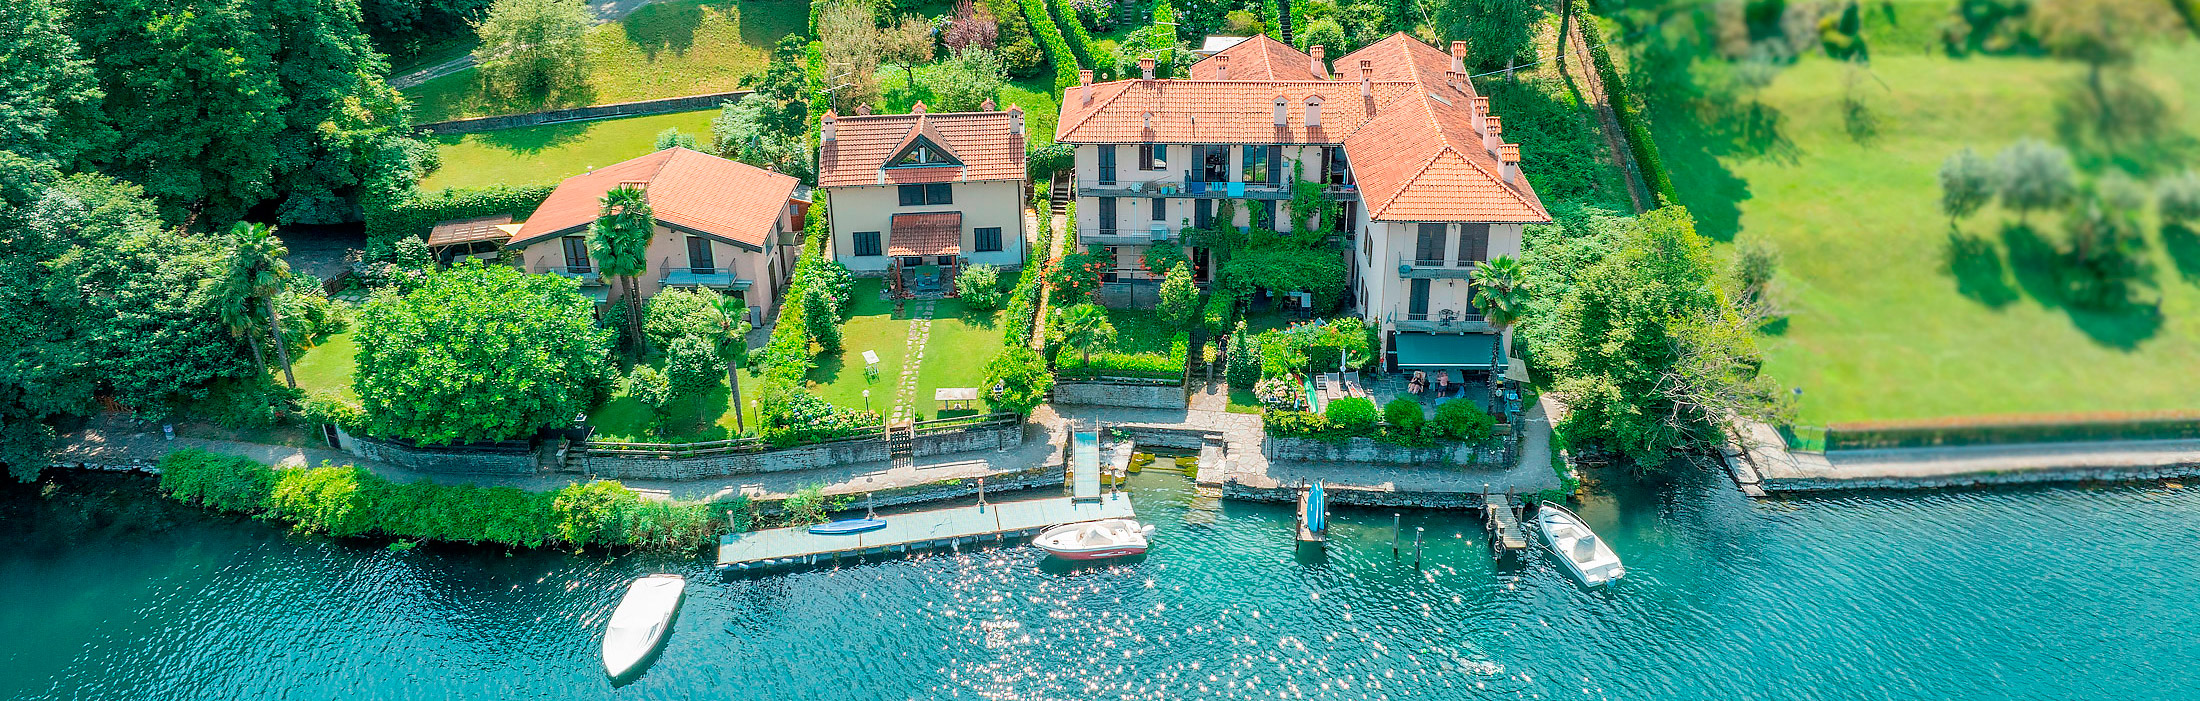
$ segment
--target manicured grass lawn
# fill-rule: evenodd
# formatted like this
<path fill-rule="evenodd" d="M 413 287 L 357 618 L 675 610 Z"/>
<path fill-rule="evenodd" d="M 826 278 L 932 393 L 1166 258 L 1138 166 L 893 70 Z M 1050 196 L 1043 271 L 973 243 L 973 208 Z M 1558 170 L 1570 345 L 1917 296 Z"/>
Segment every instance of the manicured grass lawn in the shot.
<path fill-rule="evenodd" d="M 811 391 L 835 405 L 858 408 L 866 406 L 862 391 L 870 389 L 869 407 L 885 416 L 892 412 L 897 384 L 906 364 L 917 360 L 908 356 L 908 336 L 914 301 L 897 314 L 891 301 L 879 300 L 880 279 L 867 278 L 857 280 L 853 314 L 843 326 L 843 352 L 838 355 L 822 355 L 808 377 Z M 911 405 L 917 418 L 937 418 L 938 404 L 933 400 L 934 390 L 943 387 L 980 387 L 982 397 L 984 366 L 1002 350 L 1000 312 L 974 312 L 957 299 L 937 300 Z M 874 350 L 881 360 L 875 381 L 865 375 L 862 351 Z"/>
<path fill-rule="evenodd" d="M 323 392 L 334 392 L 348 399 L 357 400 L 351 381 L 355 366 L 356 347 L 351 331 L 332 335 L 319 344 L 299 354 L 294 360 L 292 369 L 299 386 L 310 395 Z"/>
<path fill-rule="evenodd" d="M 1009 82 L 1003 88 L 996 107 L 1004 110 L 1011 104 L 1021 106 L 1025 113 L 1028 145 L 1052 144 L 1059 113 L 1059 102 L 1052 86 L 1052 72 L 1043 75 Z M 913 90 L 909 85 L 907 72 L 897 66 L 888 66 L 880 73 L 881 97 L 878 107 L 881 113 L 907 113 L 915 102 L 922 100 L 931 105 L 935 103 L 932 93 L 924 84 L 935 67 L 930 65 L 917 67 L 917 85 Z"/>
<path fill-rule="evenodd" d="M 585 87 L 552 95 L 496 96 L 481 90 L 478 71 L 468 69 L 404 91 L 415 107 L 415 122 L 426 123 L 469 117 L 523 113 L 541 110 L 720 92 L 738 89 L 741 77 L 764 70 L 772 47 L 783 36 L 806 28 L 809 5 L 793 0 L 686 0 L 646 5 L 621 20 L 592 28 L 588 34 L 590 76 Z"/>
<path fill-rule="evenodd" d="M 707 148 L 711 121 L 718 115 L 717 109 L 649 116 L 508 129 L 477 133 L 434 137 L 441 163 L 439 170 L 420 182 L 424 191 L 452 187 L 481 187 L 502 184 L 552 184 L 595 167 L 607 166 L 654 151 L 656 134 L 669 127 L 697 137 L 700 146 Z"/>
<path fill-rule="evenodd" d="M 1116 332 L 1112 351 L 1124 353 L 1149 353 L 1166 357 L 1171 349 L 1171 340 L 1182 330 L 1165 323 L 1154 310 L 1106 309 L 1107 315 Z"/>
<path fill-rule="evenodd" d="M 2172 255 L 2150 213 L 2146 226 L 2152 271 L 2144 302 L 2104 311 L 2073 307 L 2055 282 L 2055 260 L 2036 251 L 2064 244 L 2061 212 L 2033 214 L 2035 235 L 2013 226 L 2016 215 L 1988 209 L 1952 232 L 1939 208 L 1937 170 L 1945 157 L 1966 146 L 1990 155 L 2024 136 L 2060 143 L 2056 109 L 2083 72 L 2077 64 L 2034 58 L 1950 58 L 1875 46 L 1869 75 L 1852 81 L 1846 65 L 1813 55 L 1786 69 L 1756 96 L 1763 108 L 1754 111 L 1746 95 L 1653 106 L 1658 142 L 1682 196 L 1705 234 L 1719 241 L 1762 236 L 1780 245 L 1790 317 L 1767 328 L 1767 371 L 1787 385 L 1803 388 L 1801 423 L 2009 413 L 2200 408 L 2200 280 L 2200 260 Z M 2187 40 L 2180 48 L 2149 50 L 2137 67 L 2168 106 L 2173 136 L 2111 154 L 2079 155 L 2079 168 L 2096 176 L 2111 162 L 2171 167 L 2200 130 L 2200 45 Z"/>

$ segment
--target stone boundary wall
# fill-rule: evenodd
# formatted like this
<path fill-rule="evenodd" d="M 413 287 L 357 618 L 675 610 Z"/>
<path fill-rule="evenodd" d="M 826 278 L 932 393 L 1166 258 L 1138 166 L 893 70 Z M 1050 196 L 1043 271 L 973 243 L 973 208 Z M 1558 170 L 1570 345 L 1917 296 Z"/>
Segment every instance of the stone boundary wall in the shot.
<path fill-rule="evenodd" d="M 536 474 L 539 465 L 537 450 L 522 448 L 426 448 L 406 447 L 392 442 L 353 436 L 350 441 L 350 451 L 360 458 L 388 463 L 419 472 L 462 475 L 507 475 Z"/>
<path fill-rule="evenodd" d="M 737 101 L 751 91 L 738 91 L 610 104 L 509 115 L 463 119 L 418 125 L 418 130 L 436 135 L 459 134 L 577 121 L 660 114 L 716 108 L 725 102 Z"/>
<path fill-rule="evenodd" d="M 1272 461 L 1331 462 L 1414 465 L 1437 464 L 1474 464 L 1495 456 L 1501 451 L 1476 447 L 1460 442 L 1449 442 L 1427 447 L 1410 447 L 1379 442 L 1367 437 L 1354 437 L 1338 443 L 1306 438 L 1268 435 L 1263 442 L 1262 453 Z"/>
<path fill-rule="evenodd" d="M 1163 385 L 1148 385 L 1081 382 L 1056 382 L 1053 391 L 1053 403 L 1071 405 L 1104 406 L 1139 408 L 1189 409 L 1189 390 L 1181 384 Z"/>
<path fill-rule="evenodd" d="M 973 497 L 978 493 L 977 478 L 952 478 L 928 483 L 870 491 L 869 505 L 879 507 L 889 507 L 938 502 Z M 985 480 L 985 493 L 990 501 L 997 496 L 1036 489 L 1063 488 L 1067 483 L 1067 473 L 1058 465 L 1046 465 L 1012 472 L 989 475 Z M 780 498 L 755 502 L 759 515 L 777 514 Z M 827 496 L 845 496 L 855 498 L 843 508 L 862 509 L 867 504 L 862 492 L 843 494 L 829 492 Z"/>
<path fill-rule="evenodd" d="M 1372 507 L 1471 510 L 1482 508 L 1483 495 L 1479 492 L 1435 492 L 1397 491 L 1350 487 L 1332 484 L 1325 487 L 1325 495 L 1331 504 Z M 1287 504 L 1296 504 L 1298 497 L 1298 486 L 1282 486 L 1267 488 L 1249 486 L 1234 480 L 1224 482 L 1222 499 Z"/>
<path fill-rule="evenodd" d="M 567 460 L 565 471 L 591 474 L 606 479 L 688 480 L 756 473 L 812 469 L 838 465 L 891 461 L 891 447 L 885 440 L 876 438 L 838 442 L 754 453 L 734 453 L 688 457 L 659 457 L 587 454 Z M 914 458 L 986 450 L 1007 450 L 1024 444 L 1024 424 L 1018 423 L 1010 425 L 986 426 L 914 436 L 911 447 Z"/>
<path fill-rule="evenodd" d="M 2096 466 L 1966 473 L 1925 476 L 1896 476 L 1849 478 L 1763 478 L 1761 488 L 1768 492 L 1824 492 L 1858 490 L 1901 490 L 2069 483 L 2147 481 L 2200 476 L 2200 463 L 2180 463 L 2168 465 L 2117 467 Z"/>
<path fill-rule="evenodd" d="M 1180 428 L 1147 424 L 1106 424 L 1104 428 L 1127 438 L 1132 442 L 1140 445 L 1189 450 L 1201 449 L 1208 440 L 1224 440 L 1224 434 L 1218 431 Z"/>

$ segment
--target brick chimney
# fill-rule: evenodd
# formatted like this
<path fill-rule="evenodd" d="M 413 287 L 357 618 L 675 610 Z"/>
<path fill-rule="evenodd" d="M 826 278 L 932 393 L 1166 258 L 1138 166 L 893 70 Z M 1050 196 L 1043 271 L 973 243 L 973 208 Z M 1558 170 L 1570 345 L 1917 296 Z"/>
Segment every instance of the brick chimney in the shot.
<path fill-rule="evenodd" d="M 1139 62 L 1141 69 L 1142 78 L 1145 80 L 1153 80 L 1155 76 L 1155 72 L 1156 62 L 1154 58 L 1148 57 L 1146 58 L 1141 58 Z"/>
<path fill-rule="evenodd" d="M 1510 184 L 1516 185 L 1520 184 L 1521 172 L 1519 166 L 1520 161 L 1519 148 L 1518 144 L 1503 144 L 1500 148 L 1499 159 L 1502 164 L 1504 181 Z"/>
<path fill-rule="evenodd" d="M 1080 80 L 1080 102 L 1084 104 L 1090 104 L 1092 97 L 1092 91 L 1093 71 L 1089 70 L 1083 70 L 1079 72 Z"/>
<path fill-rule="evenodd" d="M 1363 98 L 1372 98 L 1372 77 L 1373 69 L 1371 60 L 1364 59 L 1359 61 L 1361 91 Z"/>
<path fill-rule="evenodd" d="M 830 109 L 821 117 L 821 141 L 826 142 L 832 142 L 836 141 L 837 131 L 836 123 L 838 116 L 836 111 Z"/>
<path fill-rule="evenodd" d="M 1318 79 L 1328 79 L 1329 75 L 1325 60 L 1325 48 L 1321 45 L 1315 45 L 1309 48 L 1311 59 L 1311 70 Z"/>
<path fill-rule="evenodd" d="M 1486 150 L 1494 157 L 1498 156 L 1503 142 L 1502 135 L 1503 131 L 1501 118 L 1494 115 L 1489 115 L 1484 118 L 1485 127 L 1484 132 L 1484 141 Z"/>
<path fill-rule="evenodd" d="M 1228 80 L 1228 68 L 1229 56 L 1225 54 L 1219 54 L 1214 57 L 1216 64 L 1216 80 Z"/>
<path fill-rule="evenodd" d="M 1307 128 L 1316 128 L 1321 126 L 1320 112 L 1322 101 L 1320 95 L 1312 95 L 1307 98 L 1305 103 L 1306 123 Z"/>
<path fill-rule="evenodd" d="M 1451 66 L 1450 70 L 1463 76 L 1466 75 L 1464 63 L 1467 47 L 1465 41 L 1452 41 L 1450 44 Z"/>

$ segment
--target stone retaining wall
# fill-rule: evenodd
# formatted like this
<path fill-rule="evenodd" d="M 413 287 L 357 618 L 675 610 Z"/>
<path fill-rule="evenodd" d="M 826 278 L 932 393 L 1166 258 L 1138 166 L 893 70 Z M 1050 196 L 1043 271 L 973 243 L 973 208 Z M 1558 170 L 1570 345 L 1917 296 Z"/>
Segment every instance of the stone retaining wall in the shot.
<path fill-rule="evenodd" d="M 1264 440 L 1262 453 L 1272 461 L 1422 465 L 1427 464 L 1471 464 L 1494 458 L 1500 452 L 1494 448 L 1485 449 L 1458 442 L 1447 442 L 1427 447 L 1411 447 L 1378 442 L 1371 438 L 1355 437 L 1338 443 L 1299 437 L 1282 437 L 1270 435 Z"/>
<path fill-rule="evenodd" d="M 1189 395 L 1186 387 L 1179 385 L 1147 385 L 1082 382 L 1056 382 L 1053 391 L 1054 404 L 1146 408 L 1185 409 L 1189 407 Z"/>
<path fill-rule="evenodd" d="M 812 469 L 840 465 L 891 461 L 890 445 L 882 439 L 863 439 L 756 453 L 735 453 L 689 457 L 663 457 L 589 454 L 567 461 L 566 471 L 589 473 L 604 479 L 688 480 L 756 473 Z M 988 426 L 916 436 L 911 446 L 914 457 L 920 457 L 985 450 L 1005 450 L 1023 445 L 1025 427 L 1020 423 L 1006 426 Z"/>
<path fill-rule="evenodd" d="M 975 478 L 951 478 L 930 483 L 882 489 L 872 492 L 867 505 L 878 507 L 888 507 L 948 501 L 977 496 L 979 481 Z M 1047 465 L 985 477 L 984 490 L 989 499 L 1013 493 L 1046 488 L 1060 489 L 1067 484 L 1067 475 L 1060 465 Z M 845 494 L 827 492 L 831 496 L 849 496 L 855 499 L 846 506 L 852 509 L 864 508 L 867 503 L 860 492 Z M 780 499 L 769 499 L 756 502 L 760 514 L 775 513 Z"/>
<path fill-rule="evenodd" d="M 1949 474 L 1945 475 L 1859 478 L 1792 478 L 1774 477 L 1762 479 L 1761 488 L 1768 492 L 1807 492 L 1865 490 L 1898 490 L 2092 482 L 2148 481 L 2200 476 L 2200 463 L 2181 463 L 2170 465 L 2119 467 L 2090 466 L 2066 468 Z"/>
<path fill-rule="evenodd" d="M 1325 496 L 1331 504 L 1375 507 L 1462 510 L 1481 509 L 1483 496 L 1478 492 L 1425 492 L 1385 490 L 1329 485 L 1325 487 Z M 1298 488 L 1294 486 L 1280 486 L 1271 488 L 1253 487 L 1231 480 L 1223 485 L 1223 499 L 1288 504 L 1297 504 Z"/>
<path fill-rule="evenodd" d="M 388 463 L 419 472 L 467 475 L 512 475 L 537 473 L 539 464 L 536 450 L 523 448 L 483 448 L 409 447 L 386 441 L 353 436 L 348 449 L 360 458 Z"/>
<path fill-rule="evenodd" d="M 739 100 L 751 91 L 742 90 L 729 92 L 619 103 L 510 115 L 453 120 L 419 125 L 418 129 L 433 134 L 460 134 L 575 121 L 660 114 L 718 108 L 723 103 Z"/>

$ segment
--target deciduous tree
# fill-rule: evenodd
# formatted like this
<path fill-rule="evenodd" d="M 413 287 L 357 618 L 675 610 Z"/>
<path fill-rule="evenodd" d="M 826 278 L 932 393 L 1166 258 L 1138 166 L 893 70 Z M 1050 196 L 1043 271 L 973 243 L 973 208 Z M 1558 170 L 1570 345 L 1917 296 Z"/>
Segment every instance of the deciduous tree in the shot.
<path fill-rule="evenodd" d="M 905 69 L 906 85 L 915 86 L 917 82 L 914 73 L 914 67 L 931 61 L 935 52 L 933 31 L 930 23 L 912 13 L 902 17 L 899 23 L 881 30 L 878 37 L 880 57 L 883 62 L 899 65 Z"/>
<path fill-rule="evenodd" d="M 592 23 L 586 6 L 579 0 L 496 0 L 476 29 L 480 44 L 473 54 L 484 82 L 492 88 L 514 94 L 538 94 L 580 86 L 587 77 L 588 61 L 585 33 Z"/>
<path fill-rule="evenodd" d="M 1023 345 L 1011 345 L 989 361 L 986 367 L 986 380 L 991 388 L 988 402 L 995 410 L 1006 411 L 1022 415 L 1043 402 L 1053 383 L 1053 378 L 1037 352 Z"/>
<path fill-rule="evenodd" d="M 1188 265 L 1184 262 L 1178 262 L 1167 273 L 1159 291 L 1159 301 L 1156 311 L 1161 318 L 1172 326 L 1182 327 L 1191 322 L 1199 310 L 1199 290 L 1194 286 Z"/>
<path fill-rule="evenodd" d="M 100 107 L 104 97 L 88 61 L 82 57 L 76 42 L 68 33 L 68 15 L 58 0 L 14 0 L 0 6 L 0 44 L 0 56 L 8 57 L 5 78 L 0 80 L 0 144 L 23 156 L 47 160 L 72 171 L 89 168 L 97 150 L 112 146 L 115 133 L 105 122 Z"/>
<path fill-rule="evenodd" d="M 1996 168 L 1998 172 L 1999 194 L 2002 205 L 2024 216 L 2032 211 L 2057 208 L 2070 201 L 2076 194 L 2075 179 L 2068 153 L 2060 148 L 2035 139 L 2023 139 L 2004 149 L 1997 157 Z"/>
<path fill-rule="evenodd" d="M 832 96 L 833 108 L 844 114 L 854 114 L 857 107 L 874 103 L 880 94 L 878 71 L 881 60 L 881 47 L 874 13 L 870 3 L 859 0 L 838 0 L 830 3 L 819 17 L 817 30 L 827 74 L 825 78 Z"/>
<path fill-rule="evenodd" d="M 1954 222 L 1972 214 L 1992 200 L 1996 189 L 1994 163 L 1967 147 L 1946 158 L 1939 171 L 1939 179 L 1942 189 L 1941 207 L 1953 226 Z"/>

